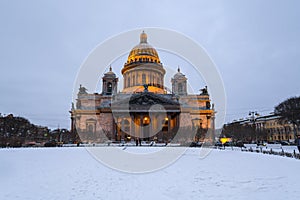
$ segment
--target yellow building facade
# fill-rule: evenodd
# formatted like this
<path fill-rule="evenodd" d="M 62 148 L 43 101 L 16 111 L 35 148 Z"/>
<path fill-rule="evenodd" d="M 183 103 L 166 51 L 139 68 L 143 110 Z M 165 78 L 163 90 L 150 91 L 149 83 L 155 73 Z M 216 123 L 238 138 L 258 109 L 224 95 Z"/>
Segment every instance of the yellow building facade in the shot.
<path fill-rule="evenodd" d="M 269 114 L 271 115 L 262 116 L 258 117 L 255 123 L 256 125 L 256 130 L 261 131 L 266 131 L 268 136 L 268 141 L 274 142 L 277 141 L 281 141 L 294 142 L 296 138 L 295 139 L 295 135 L 297 135 L 300 133 L 300 129 L 294 126 L 290 123 L 284 122 L 281 121 L 279 116 L 273 115 L 275 114 Z"/>

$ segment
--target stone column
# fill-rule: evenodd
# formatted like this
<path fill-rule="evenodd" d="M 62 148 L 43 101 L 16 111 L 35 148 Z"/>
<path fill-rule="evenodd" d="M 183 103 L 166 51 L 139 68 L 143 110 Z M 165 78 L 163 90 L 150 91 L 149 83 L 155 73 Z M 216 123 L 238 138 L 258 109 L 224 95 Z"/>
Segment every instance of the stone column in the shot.
<path fill-rule="evenodd" d="M 121 140 L 124 139 L 124 121 L 122 118 L 121 125 Z"/>
<path fill-rule="evenodd" d="M 130 118 L 130 135 L 131 137 L 135 135 L 134 126 L 134 117 L 132 118 Z"/>
<path fill-rule="evenodd" d="M 212 142 L 215 142 L 215 117 L 214 112 L 211 118 L 212 122 L 211 127 L 212 125 L 211 129 L 212 127 Z"/>
<path fill-rule="evenodd" d="M 168 135 L 170 133 L 171 125 L 171 117 L 170 113 L 167 114 L 168 120 L 168 133 L 167 131 Z"/>
<path fill-rule="evenodd" d="M 153 119 L 150 117 L 153 115 L 149 114 L 149 119 L 150 121 L 148 133 L 149 141 L 150 139 L 153 135 L 153 126 L 152 122 L 153 124 Z"/>
<path fill-rule="evenodd" d="M 139 134 L 140 132 L 139 137 L 139 138 L 143 138 L 143 116 L 141 113 L 140 117 L 140 121 L 139 126 L 140 124 L 139 128 L 140 128 Z"/>

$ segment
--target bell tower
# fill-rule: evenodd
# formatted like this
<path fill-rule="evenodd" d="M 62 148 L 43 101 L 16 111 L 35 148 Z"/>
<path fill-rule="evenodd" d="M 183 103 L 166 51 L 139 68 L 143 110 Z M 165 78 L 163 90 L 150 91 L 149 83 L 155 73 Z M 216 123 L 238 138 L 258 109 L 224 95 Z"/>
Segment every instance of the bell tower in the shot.
<path fill-rule="evenodd" d="M 102 87 L 102 94 L 105 95 L 109 95 L 116 94 L 117 92 L 118 78 L 117 78 L 115 73 L 113 71 L 112 73 L 112 68 L 110 65 L 109 72 L 105 73 L 103 77 L 102 78 L 103 82 Z"/>
<path fill-rule="evenodd" d="M 178 71 L 171 80 L 172 86 L 172 93 L 176 94 L 177 95 L 187 95 L 187 79 L 184 74 L 183 75 L 180 71 L 180 68 L 178 67 L 177 71 Z"/>

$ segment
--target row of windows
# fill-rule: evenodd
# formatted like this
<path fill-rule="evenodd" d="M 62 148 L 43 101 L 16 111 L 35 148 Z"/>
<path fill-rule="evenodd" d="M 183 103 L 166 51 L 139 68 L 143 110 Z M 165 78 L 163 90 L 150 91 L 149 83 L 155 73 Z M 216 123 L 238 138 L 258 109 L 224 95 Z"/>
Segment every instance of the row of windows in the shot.
<path fill-rule="evenodd" d="M 125 83 L 125 87 L 129 87 L 143 84 L 154 84 L 152 85 L 156 84 L 161 85 L 162 83 L 161 78 L 157 77 L 156 77 L 153 75 L 148 75 L 148 83 L 147 83 L 146 74 L 142 74 L 142 83 L 139 83 L 139 78 L 137 73 L 137 76 L 133 75 L 131 80 L 131 76 L 127 77 L 127 81 Z M 124 80 L 126 80 L 125 78 Z"/>
<path fill-rule="evenodd" d="M 273 140 L 287 140 L 292 139 L 292 136 L 291 135 L 287 136 L 289 135 L 279 135 L 277 136 L 273 136 Z"/>
<path fill-rule="evenodd" d="M 268 132 L 271 133 L 283 133 L 281 134 L 286 133 L 290 133 L 291 132 L 291 128 L 289 127 L 286 127 L 282 128 L 272 128 L 268 129 Z"/>
<path fill-rule="evenodd" d="M 294 129 L 290 126 L 285 126 L 281 125 L 273 128 L 268 127 L 261 123 L 260 123 L 256 124 L 256 126 L 257 130 L 261 130 L 265 129 L 269 130 L 267 131 L 272 133 L 275 132 L 280 132 L 285 133 L 283 132 L 288 133 L 290 132 Z M 299 131 L 300 131 L 300 127 L 297 128 L 296 126 L 296 130 Z"/>
<path fill-rule="evenodd" d="M 132 49 L 131 54 L 136 54 L 134 55 L 141 54 L 149 54 L 149 53 L 155 56 L 158 56 L 156 51 L 152 48 L 144 48 L 142 49 L 138 48 L 133 50 Z"/>
<path fill-rule="evenodd" d="M 153 62 L 158 63 L 160 62 L 156 59 L 148 58 L 138 58 L 140 59 L 135 58 L 134 60 L 132 59 L 130 59 L 130 63 L 141 62 L 148 62 L 155 63 Z"/>

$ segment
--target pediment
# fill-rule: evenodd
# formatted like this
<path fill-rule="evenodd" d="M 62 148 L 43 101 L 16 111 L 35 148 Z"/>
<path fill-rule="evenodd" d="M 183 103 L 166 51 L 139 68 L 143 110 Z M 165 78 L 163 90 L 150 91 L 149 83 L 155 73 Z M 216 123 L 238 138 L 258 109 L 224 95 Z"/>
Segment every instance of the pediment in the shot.
<path fill-rule="evenodd" d="M 170 98 L 165 98 L 164 95 L 160 95 L 149 92 L 145 92 L 141 93 L 134 94 L 130 97 L 119 101 L 112 101 L 112 109 L 117 110 L 126 109 L 139 111 L 137 110 L 146 110 L 150 108 L 152 106 L 157 104 L 162 106 L 167 110 L 171 109 L 180 110 L 180 103 L 176 100 L 174 100 Z"/>
<path fill-rule="evenodd" d="M 129 102 L 130 104 L 141 105 L 152 105 L 156 104 L 165 105 L 179 105 L 179 102 L 171 99 L 164 98 L 163 96 L 148 92 L 142 92 L 144 93 L 135 94 L 130 98 Z"/>

